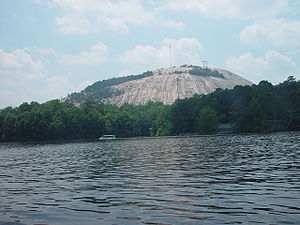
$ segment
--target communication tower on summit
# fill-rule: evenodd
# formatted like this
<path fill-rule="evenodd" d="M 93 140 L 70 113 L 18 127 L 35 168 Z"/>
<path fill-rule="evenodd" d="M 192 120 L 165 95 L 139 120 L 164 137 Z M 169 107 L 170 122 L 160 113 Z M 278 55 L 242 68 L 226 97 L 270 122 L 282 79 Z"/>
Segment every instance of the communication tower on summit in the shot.
<path fill-rule="evenodd" d="M 203 68 L 207 68 L 207 65 L 208 61 L 204 60 L 206 61 L 202 61 L 203 65 Z"/>
<path fill-rule="evenodd" d="M 173 63 L 172 50 L 172 40 L 170 39 L 169 47 L 170 59 L 170 67 L 172 68 L 173 67 Z"/>

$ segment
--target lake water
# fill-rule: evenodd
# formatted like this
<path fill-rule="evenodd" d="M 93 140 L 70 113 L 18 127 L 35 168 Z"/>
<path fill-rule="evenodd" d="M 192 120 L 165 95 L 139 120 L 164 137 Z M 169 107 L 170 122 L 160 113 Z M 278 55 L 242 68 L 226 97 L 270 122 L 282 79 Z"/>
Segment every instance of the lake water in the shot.
<path fill-rule="evenodd" d="M 217 136 L 129 140 L 120 140 L 103 142 L 32 144 L 8 143 L 0 144 L 0 224 L 145 224 L 300 224 L 300 132 L 287 133 Z"/>

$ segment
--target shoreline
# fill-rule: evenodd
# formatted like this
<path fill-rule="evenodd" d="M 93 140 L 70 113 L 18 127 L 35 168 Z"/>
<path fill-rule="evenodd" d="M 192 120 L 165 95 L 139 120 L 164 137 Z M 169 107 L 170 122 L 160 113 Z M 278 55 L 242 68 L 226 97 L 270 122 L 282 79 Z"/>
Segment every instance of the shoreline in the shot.
<path fill-rule="evenodd" d="M 196 134 L 180 135 L 160 136 L 145 136 L 127 137 L 123 137 L 112 139 L 105 140 L 93 139 L 79 139 L 59 140 L 54 140 L 34 141 L 20 141 L 4 142 L 0 142 L 0 144 L 12 143 L 19 144 L 51 144 L 70 143 L 74 143 L 95 142 L 112 142 L 116 141 L 133 140 L 145 140 L 160 139 L 181 138 L 189 138 L 204 137 L 225 136 L 230 136 L 251 135 L 265 135 L 278 133 L 295 132 L 300 132 L 300 131 L 276 131 L 272 132 L 266 132 L 246 133 L 223 133 L 217 134 L 219 133 L 209 134 Z"/>

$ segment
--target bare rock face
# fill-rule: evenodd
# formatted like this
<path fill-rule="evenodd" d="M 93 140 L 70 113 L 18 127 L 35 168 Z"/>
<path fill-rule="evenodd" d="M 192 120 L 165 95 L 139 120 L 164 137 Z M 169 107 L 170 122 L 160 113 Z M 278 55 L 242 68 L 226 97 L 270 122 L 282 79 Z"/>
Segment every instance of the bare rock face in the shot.
<path fill-rule="evenodd" d="M 251 82 L 233 73 L 223 69 L 211 68 L 209 69 L 217 71 L 223 75 L 223 77 L 190 75 L 189 71 L 193 68 L 183 67 L 178 68 L 172 68 L 157 70 L 153 71 L 153 76 L 146 77 L 141 79 L 129 81 L 110 87 L 120 92 L 121 94 L 108 98 L 103 99 L 105 102 L 114 104 L 119 106 L 128 103 L 134 105 L 141 105 L 145 104 L 149 101 L 157 102 L 161 102 L 165 104 L 172 104 L 178 99 L 182 99 L 194 96 L 196 94 L 207 94 L 212 92 L 218 88 L 225 89 L 231 89 L 238 85 L 251 85 Z"/>

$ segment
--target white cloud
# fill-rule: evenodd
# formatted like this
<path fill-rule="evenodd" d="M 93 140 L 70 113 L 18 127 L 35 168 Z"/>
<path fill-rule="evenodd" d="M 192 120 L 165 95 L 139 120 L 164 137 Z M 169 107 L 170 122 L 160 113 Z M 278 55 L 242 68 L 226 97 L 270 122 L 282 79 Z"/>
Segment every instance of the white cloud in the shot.
<path fill-rule="evenodd" d="M 86 33 L 95 32 L 99 30 L 95 27 L 93 27 L 88 19 L 79 15 L 73 14 L 75 15 L 68 15 L 68 14 L 61 17 L 57 17 L 55 20 L 56 25 L 58 25 L 58 31 L 64 34 L 81 33 Z"/>
<path fill-rule="evenodd" d="M 170 66 L 170 39 L 164 39 L 160 48 L 156 48 L 152 46 L 148 45 L 137 45 L 134 49 L 126 51 L 119 57 L 120 61 L 128 67 L 133 68 L 136 70 L 146 70 Z M 178 40 L 171 40 L 173 65 L 192 64 L 198 64 L 201 60 L 200 53 L 203 47 L 201 43 L 197 39 L 191 38 L 182 38 Z"/>
<path fill-rule="evenodd" d="M 248 79 L 255 82 L 258 82 L 262 80 L 268 80 L 274 83 L 282 82 L 290 75 L 298 76 L 296 75 L 299 74 L 299 69 L 295 63 L 290 58 L 283 54 L 278 52 L 270 50 L 266 52 L 264 57 L 255 57 L 250 53 L 246 53 L 238 57 L 231 57 L 226 60 L 226 64 L 229 69 L 234 71 Z"/>
<path fill-rule="evenodd" d="M 30 53 L 31 50 L 37 51 L 40 49 L 17 49 L 11 52 L 7 52 L 1 49 L 0 50 L 0 108 L 3 108 L 7 106 L 16 106 L 26 101 L 29 102 L 34 101 L 43 102 L 48 100 L 65 96 L 69 93 L 82 90 L 86 85 L 91 83 L 91 81 L 84 81 L 77 83 L 73 82 L 73 74 L 53 75 L 49 75 L 41 60 L 34 59 Z M 56 54 L 56 52 L 51 50 L 42 50 L 42 53 L 47 54 Z M 96 51 L 100 49 L 98 45 L 91 47 L 92 50 Z"/>
<path fill-rule="evenodd" d="M 101 42 L 99 42 L 99 43 L 90 47 L 89 51 L 82 51 L 77 55 L 72 55 L 64 54 L 59 57 L 58 62 L 62 64 L 69 65 L 79 65 L 77 64 L 86 65 L 96 65 L 101 63 L 105 61 L 109 50 L 108 46 Z"/>
<path fill-rule="evenodd" d="M 146 10 L 139 0 L 121 0 L 117 1 L 107 0 L 72 0 L 74 1 L 66 0 L 51 0 L 51 2 L 62 10 L 63 14 L 62 16 L 56 18 L 55 22 L 59 27 L 59 31 L 66 34 L 77 33 L 84 33 L 95 32 L 109 28 L 117 30 L 126 31 L 128 30 L 128 25 L 133 24 L 146 25 L 155 19 L 153 12 Z"/>
<path fill-rule="evenodd" d="M 43 77 L 43 70 L 44 68 L 40 60 L 34 60 L 33 59 L 30 54 L 29 54 L 23 49 L 16 49 L 16 50 L 9 53 L 10 52 L 5 52 L 4 50 L 0 49 L 0 70 L 1 78 L 7 78 L 16 77 L 17 79 L 15 80 L 24 79 L 34 79 Z"/>
<path fill-rule="evenodd" d="M 30 98 L 29 100 L 26 96 L 22 95 L 20 95 L 14 92 L 15 91 L 6 90 L 1 88 L 0 93 L 0 109 L 4 108 L 9 106 L 14 107 L 26 101 L 29 102 L 30 102 Z"/>
<path fill-rule="evenodd" d="M 163 14 L 159 15 L 157 9 L 161 3 L 158 4 L 154 7 L 144 7 L 146 6 L 153 5 L 150 1 L 134 0 L 47 0 L 49 7 L 56 7 L 61 10 L 61 15 L 55 18 L 55 23 L 57 26 L 57 31 L 66 34 L 84 34 L 102 31 L 105 30 L 112 30 L 120 32 L 125 32 L 129 31 L 129 25 L 135 25 L 147 26 L 152 25 L 159 25 L 171 28 L 182 29 L 184 23 L 176 21 L 165 20 Z M 32 0 L 37 3 L 40 3 L 40 0 Z"/>
<path fill-rule="evenodd" d="M 160 10 L 168 10 L 183 11 L 194 12 L 202 14 L 209 17 L 218 18 L 244 18 L 248 19 L 272 17 L 288 10 L 289 7 L 288 0 L 263 0 L 265 1 L 257 0 L 245 0 L 241 1 L 231 0 L 219 0 L 215 1 L 209 0 L 184 0 L 186 1 L 178 0 L 167 0 L 165 4 L 160 7 Z"/>
<path fill-rule="evenodd" d="M 300 47 L 300 21 L 294 21 L 282 19 L 270 19 L 263 21 L 259 22 L 246 27 L 240 32 L 240 38 L 244 43 L 252 45 L 263 46 L 286 47 Z"/>
<path fill-rule="evenodd" d="M 77 84 L 71 81 L 72 74 L 63 74 L 65 75 L 55 76 L 51 76 L 46 79 L 46 88 L 42 90 L 40 90 L 36 91 L 42 95 L 44 99 L 43 100 L 45 101 L 51 99 L 55 99 L 63 97 L 71 93 L 80 91 L 84 88 L 92 83 L 91 81 L 84 81 L 80 83 Z"/>
<path fill-rule="evenodd" d="M 181 29 L 186 25 L 181 21 L 176 21 L 165 19 L 166 15 L 165 12 L 175 11 L 186 12 L 193 12 L 214 18 L 232 18 L 255 19 L 272 18 L 284 13 L 292 11 L 292 4 L 287 0 L 245 0 L 241 1 L 231 0 L 220 0 L 216 1 L 208 0 L 173 0 L 155 1 L 149 0 L 145 1 L 141 0 L 52 0 L 46 0 L 51 7 L 56 7 L 60 10 L 61 14 L 54 19 L 57 26 L 57 31 L 66 34 L 84 34 L 108 30 L 112 30 L 120 32 L 128 32 L 131 25 L 136 25 L 147 26 L 152 25 L 157 26 L 157 25 L 175 29 Z M 32 0 L 39 2 L 38 0 Z"/>
<path fill-rule="evenodd" d="M 30 100 L 27 96 L 30 91 L 30 88 L 32 84 L 39 80 L 41 80 L 45 77 L 44 70 L 44 66 L 40 60 L 34 60 L 30 54 L 24 49 L 17 49 L 11 52 L 6 52 L 0 48 L 0 86 L 1 94 L 0 103 L 0 107 L 4 107 L 9 105 L 13 105 L 19 104 L 23 101 Z"/>

